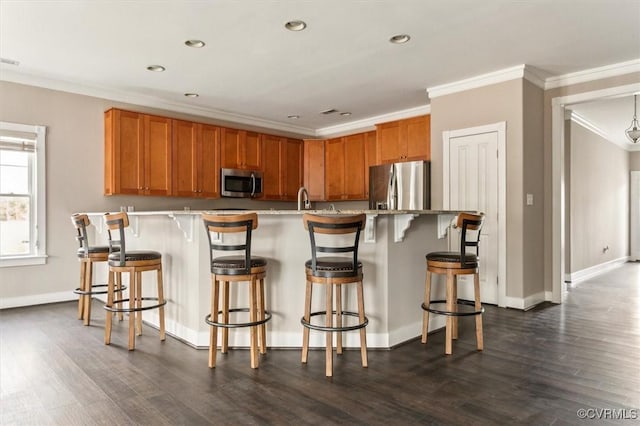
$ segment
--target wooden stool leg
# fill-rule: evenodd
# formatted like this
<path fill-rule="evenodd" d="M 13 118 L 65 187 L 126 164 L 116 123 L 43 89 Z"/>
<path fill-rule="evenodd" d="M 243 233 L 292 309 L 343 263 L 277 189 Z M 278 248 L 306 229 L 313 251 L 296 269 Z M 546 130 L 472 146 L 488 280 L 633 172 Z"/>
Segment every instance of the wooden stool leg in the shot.
<path fill-rule="evenodd" d="M 211 314 L 211 321 L 218 322 L 218 315 L 219 293 L 219 283 L 215 275 L 212 275 Z M 217 345 L 218 326 L 210 326 L 210 335 L 209 358 L 209 368 L 215 368 L 216 363 Z"/>
<path fill-rule="evenodd" d="M 123 299 L 124 297 L 122 289 L 122 274 L 118 273 L 114 275 L 115 281 L 115 286 L 118 291 L 118 294 L 117 299 Z M 121 311 L 117 313 L 119 321 L 123 321 L 124 315 L 122 311 Z M 120 310 L 122 307 L 122 302 L 120 302 L 116 305 Z"/>
<path fill-rule="evenodd" d="M 134 309 L 136 305 L 136 301 L 138 288 L 137 283 L 137 274 L 131 269 L 129 272 L 130 291 L 129 294 L 129 309 L 131 309 L 129 316 L 129 325 L 128 348 L 130 350 L 135 350 L 135 319 L 136 317 Z"/>
<path fill-rule="evenodd" d="M 158 303 L 161 304 L 164 302 L 163 285 L 163 276 L 162 265 L 159 265 L 157 273 L 157 283 L 158 291 L 157 289 L 158 297 Z M 165 333 L 165 315 L 164 306 L 159 306 L 159 318 L 160 340 L 164 342 L 166 338 Z"/>
<path fill-rule="evenodd" d="M 480 315 L 476 315 L 476 329 L 477 348 L 480 352 L 483 350 L 483 333 L 482 318 L 482 314 L 478 314 Z M 478 311 L 482 308 L 481 304 L 480 293 L 480 289 L 479 274 L 477 271 L 474 275 L 474 282 L 475 304 L 475 310 Z"/>
<path fill-rule="evenodd" d="M 310 316 L 312 296 L 312 282 L 307 279 L 306 284 L 305 299 L 304 316 L 304 320 L 308 322 L 310 321 Z M 307 363 L 308 358 L 309 340 L 309 335 L 310 331 L 308 327 L 303 327 L 303 342 L 301 363 Z"/>
<path fill-rule="evenodd" d="M 85 291 L 86 282 L 85 277 L 85 263 L 86 263 L 84 259 L 80 259 L 80 278 L 79 287 L 80 291 Z M 81 320 L 84 318 L 84 314 L 85 296 L 84 294 L 78 294 L 78 319 Z"/>
<path fill-rule="evenodd" d="M 453 298 L 454 276 L 451 270 L 447 271 L 446 286 L 446 311 L 453 311 Z M 446 333 L 445 354 L 451 354 L 452 352 L 453 321 L 453 316 L 446 316 Z"/>
<path fill-rule="evenodd" d="M 363 323 L 365 319 L 364 299 L 363 294 L 363 282 L 359 281 L 357 284 L 357 292 L 358 306 L 359 322 Z M 366 331 L 364 327 L 360 329 L 360 340 L 361 350 L 362 366 L 366 368 L 368 365 L 367 349 L 366 336 Z"/>
<path fill-rule="evenodd" d="M 109 268 L 108 279 L 108 288 L 106 307 L 113 307 L 114 293 L 114 272 Z M 112 327 L 112 321 L 113 313 L 107 310 L 106 313 L 105 330 L 105 334 L 104 341 L 106 345 L 110 344 L 111 331 Z"/>
<path fill-rule="evenodd" d="M 431 280 L 431 273 L 427 269 L 426 276 L 425 285 L 424 304 L 426 307 L 430 307 Z M 429 313 L 427 310 L 423 310 L 423 322 L 421 343 L 426 344 L 427 342 L 429 319 Z"/>
<path fill-rule="evenodd" d="M 251 368 L 258 368 L 259 364 L 258 347 L 257 332 L 258 326 L 250 326 L 250 348 L 251 364 Z M 250 323 L 257 321 L 257 310 L 256 291 L 257 293 L 256 284 L 256 276 L 252 274 L 250 283 L 249 296 Z"/>
<path fill-rule="evenodd" d="M 136 284 L 136 308 L 141 309 L 142 307 L 142 272 L 136 272 L 136 276 L 135 280 Z M 135 312 L 136 324 L 136 335 L 138 336 L 142 335 L 142 311 Z"/>
<path fill-rule="evenodd" d="M 342 327 L 342 288 L 341 284 L 336 284 L 335 294 L 336 300 L 336 327 Z M 342 354 L 343 350 L 343 333 L 339 331 L 336 334 L 336 354 Z"/>
<path fill-rule="evenodd" d="M 453 312 L 458 312 L 458 300 L 457 296 L 458 284 L 458 276 L 454 274 L 453 279 L 452 300 L 453 298 Z M 452 339 L 458 339 L 458 328 L 459 318 L 456 316 L 452 316 L 452 328 L 453 326 L 452 335 Z"/>
<path fill-rule="evenodd" d="M 326 327 L 333 327 L 333 317 L 332 313 L 333 297 L 333 285 L 330 279 L 325 282 L 326 292 Z M 333 350 L 332 344 L 333 344 L 333 332 L 326 332 L 326 349 L 325 353 L 326 363 L 326 376 L 331 378 L 333 370 L 332 356 Z"/>
<path fill-rule="evenodd" d="M 93 263 L 90 259 L 85 262 L 85 291 L 89 292 L 92 290 L 93 276 Z M 86 294 L 84 297 L 84 314 L 83 312 L 84 320 L 84 325 L 89 327 L 90 322 L 92 298 L 90 294 Z"/>
<path fill-rule="evenodd" d="M 265 301 L 264 278 L 261 278 L 258 282 L 258 317 L 262 322 L 265 318 Z M 266 354 L 266 324 L 261 324 L 259 327 L 259 336 L 260 354 Z"/>
<path fill-rule="evenodd" d="M 222 317 L 223 321 L 222 322 L 226 324 L 229 323 L 229 282 L 224 280 L 223 285 L 223 310 Z M 226 328 L 222 328 L 222 340 L 221 353 L 228 353 L 228 328 L 224 327 Z"/>

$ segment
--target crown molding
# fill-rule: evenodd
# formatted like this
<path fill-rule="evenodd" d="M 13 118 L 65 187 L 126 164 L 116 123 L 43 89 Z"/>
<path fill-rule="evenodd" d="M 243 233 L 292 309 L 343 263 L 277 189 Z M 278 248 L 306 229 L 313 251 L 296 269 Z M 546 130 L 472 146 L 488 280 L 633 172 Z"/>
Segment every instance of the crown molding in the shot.
<path fill-rule="evenodd" d="M 337 137 L 363 131 L 375 130 L 375 125 L 386 122 L 404 119 L 431 113 L 431 106 L 429 104 L 390 113 L 371 117 L 347 123 L 317 129 L 315 133 L 315 137 Z"/>
<path fill-rule="evenodd" d="M 246 115 L 190 105 L 178 102 L 171 102 L 152 96 L 138 95 L 107 87 L 78 83 L 15 72 L 10 70 L 2 69 L 0 80 L 15 83 L 39 87 L 114 101 L 177 112 L 242 124 L 309 136 L 313 137 L 316 133 L 315 129 L 287 124 Z"/>
<path fill-rule="evenodd" d="M 512 67 L 480 75 L 470 78 L 454 82 L 432 87 L 426 89 L 430 99 L 459 92 L 504 82 L 516 79 L 523 78 L 529 81 L 540 88 L 544 88 L 545 81 L 533 67 L 522 64 Z"/>
<path fill-rule="evenodd" d="M 545 90 L 591 81 L 628 74 L 635 72 L 640 72 L 640 59 L 633 60 L 599 67 L 547 78 L 544 85 Z"/>
<path fill-rule="evenodd" d="M 620 142 L 612 137 L 606 132 L 590 121 L 574 111 L 567 109 L 565 111 L 565 119 L 570 120 L 575 123 L 581 126 L 587 130 L 599 136 L 609 142 L 627 151 L 639 151 L 640 147 L 636 144 L 633 145 L 629 143 L 624 142 Z"/>

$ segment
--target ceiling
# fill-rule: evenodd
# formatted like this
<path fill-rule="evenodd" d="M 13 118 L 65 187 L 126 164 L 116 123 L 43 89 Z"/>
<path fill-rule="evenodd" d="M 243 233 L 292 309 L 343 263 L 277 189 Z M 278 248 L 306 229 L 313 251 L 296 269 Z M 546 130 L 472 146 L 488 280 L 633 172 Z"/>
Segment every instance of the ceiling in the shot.
<path fill-rule="evenodd" d="M 303 135 L 315 135 L 327 129 L 408 110 L 424 108 L 430 103 L 426 89 L 523 64 L 531 68 L 540 79 L 640 59 L 640 0 L 496 0 L 476 1 L 372 0 L 312 0 L 110 1 L 0 1 L 0 57 L 20 64 L 0 63 L 0 79 L 55 88 L 240 123 L 248 123 Z M 298 19 L 308 23 L 305 31 L 293 32 L 284 28 L 285 22 Z M 389 38 L 398 34 L 408 34 L 412 38 L 405 44 L 391 44 Z M 189 38 L 205 41 L 206 47 L 192 49 L 184 44 Z M 632 110 L 620 103 L 621 115 L 630 123 Z M 147 66 L 158 64 L 167 68 L 164 72 L 148 72 Z M 598 108 L 585 106 L 580 112 L 587 118 Z M 352 115 L 319 113 L 332 108 Z M 198 98 L 186 98 L 184 93 L 199 93 Z"/>

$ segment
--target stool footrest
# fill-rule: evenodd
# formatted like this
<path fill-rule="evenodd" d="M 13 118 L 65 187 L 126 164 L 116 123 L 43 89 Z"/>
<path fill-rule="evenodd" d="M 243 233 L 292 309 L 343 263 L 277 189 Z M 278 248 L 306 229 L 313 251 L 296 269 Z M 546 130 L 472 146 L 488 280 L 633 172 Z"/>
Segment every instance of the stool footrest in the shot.
<path fill-rule="evenodd" d="M 167 304 L 167 299 L 162 302 L 154 305 L 139 307 L 130 308 L 109 306 L 105 305 L 104 309 L 111 312 L 137 312 L 142 311 L 159 308 Z M 115 300 L 113 302 L 114 305 L 119 304 L 130 301 L 130 298 Z M 141 300 L 150 300 L 156 301 L 160 300 L 156 297 L 142 297 Z"/>
<path fill-rule="evenodd" d="M 430 307 L 431 304 L 438 303 L 446 303 L 446 300 L 431 300 L 429 306 L 425 306 L 423 302 L 421 306 L 422 309 L 435 314 L 451 316 L 472 316 L 479 315 L 483 313 L 485 309 L 482 306 L 480 310 L 469 311 L 465 312 L 455 312 L 444 310 L 435 309 Z M 475 303 L 471 301 L 461 300 L 457 300 L 456 304 L 460 305 L 475 306 Z"/>
<path fill-rule="evenodd" d="M 352 326 L 332 327 L 323 326 L 311 324 L 311 322 L 305 320 L 303 316 L 300 322 L 304 327 L 315 330 L 319 331 L 330 332 L 337 332 L 357 330 L 365 327 L 368 325 L 369 319 L 365 316 L 363 322 Z M 347 316 L 358 317 L 359 319 L 359 314 L 356 312 L 346 311 L 342 311 L 341 314 Z M 327 315 L 327 311 L 318 311 L 310 313 L 310 317 L 318 316 L 323 315 Z M 337 313 L 337 311 L 332 311 L 332 315 Z"/>
<path fill-rule="evenodd" d="M 73 292 L 73 293 L 81 295 L 107 294 L 108 294 L 108 290 L 103 290 L 95 291 L 91 290 L 87 291 L 81 290 L 80 288 L 76 288 Z M 91 286 L 92 290 L 94 288 L 104 288 L 108 287 L 108 284 L 96 284 Z M 114 290 L 114 293 L 118 293 L 122 291 L 127 289 L 127 287 L 123 285 L 121 289 Z"/>
<path fill-rule="evenodd" d="M 270 312 L 265 310 L 264 313 L 265 317 L 264 319 L 252 322 L 240 323 L 229 323 L 215 322 L 211 320 L 211 314 L 209 314 L 205 317 L 205 321 L 208 325 L 213 326 L 225 328 L 235 328 L 248 327 L 260 325 L 264 324 L 270 320 L 272 316 Z M 232 309 L 229 309 L 229 313 L 240 312 L 250 312 L 250 308 L 236 308 Z M 223 311 L 218 311 L 219 315 L 223 314 Z"/>

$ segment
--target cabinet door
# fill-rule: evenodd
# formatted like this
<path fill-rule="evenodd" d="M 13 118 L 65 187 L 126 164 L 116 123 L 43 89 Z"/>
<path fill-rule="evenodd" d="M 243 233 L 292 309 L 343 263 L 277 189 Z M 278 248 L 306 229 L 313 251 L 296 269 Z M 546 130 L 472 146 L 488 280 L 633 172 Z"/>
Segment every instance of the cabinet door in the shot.
<path fill-rule="evenodd" d="M 282 138 L 269 135 L 262 135 L 262 156 L 264 160 L 263 175 L 263 192 L 262 199 L 276 200 L 281 199 L 282 193 L 282 187 L 281 170 L 285 165 L 281 164 Z"/>
<path fill-rule="evenodd" d="M 239 130 L 227 128 L 221 128 L 220 154 L 221 168 L 241 168 L 240 153 L 240 147 L 241 131 Z"/>
<path fill-rule="evenodd" d="M 377 128 L 377 160 L 379 164 L 383 164 L 396 162 L 400 160 L 403 154 L 401 150 L 400 140 L 401 140 L 400 121 L 396 121 L 394 122 L 384 123 L 376 126 Z"/>
<path fill-rule="evenodd" d="M 325 201 L 325 140 L 304 140 L 304 164 L 303 168 L 304 174 L 304 185 L 308 192 L 310 200 L 315 201 Z"/>
<path fill-rule="evenodd" d="M 360 200 L 365 199 L 365 163 L 366 159 L 365 148 L 365 137 L 364 133 L 360 133 L 342 138 L 344 163 L 344 182 L 343 186 L 344 190 L 341 198 L 349 200 Z"/>
<path fill-rule="evenodd" d="M 152 195 L 171 195 L 171 119 L 149 115 L 145 115 L 145 145 L 144 156 L 145 194 Z"/>
<path fill-rule="evenodd" d="M 203 124 L 197 124 L 198 130 L 199 141 L 197 153 L 198 190 L 201 197 L 210 198 L 218 198 L 220 195 L 220 151 L 219 147 L 220 141 L 220 128 L 214 126 Z"/>
<path fill-rule="evenodd" d="M 409 119 L 403 120 L 403 136 L 402 138 L 406 144 L 404 161 L 425 160 L 430 160 L 430 115 L 426 115 Z"/>
<path fill-rule="evenodd" d="M 113 156 L 114 186 L 113 194 L 140 194 L 144 192 L 144 115 L 127 111 L 113 110 L 113 135 L 114 143 Z"/>
<path fill-rule="evenodd" d="M 172 195 L 183 197 L 194 197 L 198 195 L 198 142 L 197 127 L 196 123 L 178 120 L 173 120 L 172 125 L 172 147 L 173 159 L 172 182 Z"/>
<path fill-rule="evenodd" d="M 303 146 L 301 140 L 288 139 L 283 142 L 284 149 L 283 158 L 283 162 L 281 165 L 283 190 L 282 195 L 284 200 L 297 200 L 297 193 L 302 184 L 303 179 L 302 175 L 303 163 Z"/>
<path fill-rule="evenodd" d="M 338 200 L 342 199 L 345 192 L 345 167 L 344 144 L 342 138 L 330 139 L 325 142 L 325 196 L 326 200 Z"/>
<path fill-rule="evenodd" d="M 262 164 L 261 159 L 261 151 L 260 134 L 255 132 L 243 131 L 244 134 L 240 141 L 241 145 L 241 168 L 253 170 L 259 170 Z"/>

